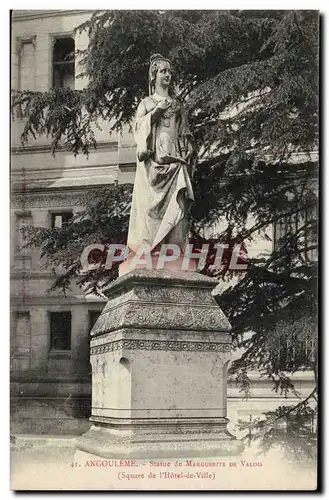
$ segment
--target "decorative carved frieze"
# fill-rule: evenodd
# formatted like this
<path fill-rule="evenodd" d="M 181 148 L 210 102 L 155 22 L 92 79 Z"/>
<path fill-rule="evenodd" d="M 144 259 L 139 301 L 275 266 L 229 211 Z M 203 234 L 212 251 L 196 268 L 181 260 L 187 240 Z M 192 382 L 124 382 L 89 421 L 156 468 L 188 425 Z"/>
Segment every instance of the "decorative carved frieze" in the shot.
<path fill-rule="evenodd" d="M 146 328 L 174 329 L 185 330 L 222 331 L 230 331 L 230 325 L 225 316 L 218 306 L 201 305 L 189 306 L 185 304 L 159 303 L 128 302 L 121 306 L 103 312 L 97 321 L 91 333 L 92 336 L 99 335 L 113 331 L 119 328 L 131 327 Z"/>
<path fill-rule="evenodd" d="M 111 352 L 123 349 L 144 350 L 152 351 L 153 350 L 178 351 L 187 351 L 210 352 L 230 352 L 232 348 L 232 343 L 206 342 L 176 341 L 152 340 L 134 340 L 136 339 L 124 340 L 120 339 L 100 346 L 91 347 L 90 354 L 95 355 Z"/>

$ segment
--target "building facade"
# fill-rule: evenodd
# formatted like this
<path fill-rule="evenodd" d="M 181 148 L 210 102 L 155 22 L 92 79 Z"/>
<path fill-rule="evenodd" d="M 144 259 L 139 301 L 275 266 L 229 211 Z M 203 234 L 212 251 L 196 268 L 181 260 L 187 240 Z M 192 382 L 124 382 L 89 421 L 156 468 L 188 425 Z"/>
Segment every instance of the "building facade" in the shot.
<path fill-rule="evenodd" d="M 86 297 L 81 289 L 72 284 L 67 297 L 48 291 L 54 279 L 53 272 L 46 267 L 38 249 L 21 249 L 24 242 L 20 229 L 31 225 L 48 229 L 64 225 L 80 207 L 79 199 L 86 190 L 115 183 L 134 183 L 135 149 L 132 136 L 126 131 L 119 135 L 108 133 L 106 123 L 97 134 L 98 146 L 87 158 L 81 154 L 76 157 L 62 147 L 52 157 L 49 139 L 43 135 L 22 146 L 21 139 L 24 123 L 18 114 L 12 123 L 11 134 L 11 388 L 11 409 L 12 433 L 83 433 L 89 426 L 88 418 L 90 405 L 91 377 L 89 361 L 89 332 L 105 302 L 95 297 Z M 85 34 L 74 34 L 74 28 L 90 18 L 92 11 L 80 10 L 71 11 L 21 10 L 12 13 L 12 89 L 42 91 L 58 86 L 80 89 L 86 85 L 86 80 L 78 78 L 79 62 L 74 56 L 74 51 L 84 49 L 88 42 Z M 272 382 L 261 378 L 256 373 L 251 375 L 252 380 L 251 397 L 246 401 L 231 380 L 228 390 L 228 415 L 234 423 L 239 419 L 245 420 L 281 405 L 295 404 L 296 397 L 284 398 L 272 391 Z M 314 384 L 311 373 L 295 374 L 296 387 L 303 397 L 309 393 Z M 272 242 L 261 240 L 249 250 L 253 253 L 270 250 Z"/>

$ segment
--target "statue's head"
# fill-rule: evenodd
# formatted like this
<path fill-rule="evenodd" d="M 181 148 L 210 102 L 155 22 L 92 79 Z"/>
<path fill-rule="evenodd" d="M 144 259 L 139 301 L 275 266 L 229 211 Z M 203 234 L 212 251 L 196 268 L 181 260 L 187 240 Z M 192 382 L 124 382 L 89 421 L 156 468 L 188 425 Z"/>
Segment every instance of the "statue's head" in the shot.
<path fill-rule="evenodd" d="M 154 93 L 157 85 L 160 85 L 164 87 L 168 87 L 169 90 L 171 90 L 172 78 L 172 64 L 170 60 L 160 54 L 155 54 L 150 57 L 149 80 L 149 92 L 151 96 Z"/>

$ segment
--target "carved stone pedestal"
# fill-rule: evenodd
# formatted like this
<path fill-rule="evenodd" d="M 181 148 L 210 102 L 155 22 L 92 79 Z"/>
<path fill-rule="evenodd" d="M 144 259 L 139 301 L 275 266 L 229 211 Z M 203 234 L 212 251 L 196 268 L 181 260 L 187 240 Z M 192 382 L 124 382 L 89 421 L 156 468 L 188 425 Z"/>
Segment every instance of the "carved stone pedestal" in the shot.
<path fill-rule="evenodd" d="M 92 428 L 78 439 L 76 459 L 89 454 L 107 458 L 138 457 L 142 458 L 215 456 L 236 455 L 242 445 L 226 431 L 227 368 L 230 358 L 231 341 L 230 324 L 212 297 L 211 292 L 216 284 L 215 280 L 193 272 L 151 271 L 141 269 L 132 271 L 121 277 L 109 287 L 107 293 L 109 300 L 91 332 L 92 396 Z"/>

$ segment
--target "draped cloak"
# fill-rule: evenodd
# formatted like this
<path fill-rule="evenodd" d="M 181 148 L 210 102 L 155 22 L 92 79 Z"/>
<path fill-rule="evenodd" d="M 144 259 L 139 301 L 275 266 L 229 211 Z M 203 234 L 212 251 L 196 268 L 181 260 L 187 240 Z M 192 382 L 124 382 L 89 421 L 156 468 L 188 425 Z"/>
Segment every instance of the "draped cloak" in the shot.
<path fill-rule="evenodd" d="M 171 105 L 153 124 L 151 120 L 151 112 L 157 105 L 156 99 L 150 96 L 142 100 L 137 109 L 134 130 L 134 136 L 137 147 L 137 162 L 131 209 L 127 244 L 130 251 L 137 252 L 142 243 L 148 243 L 154 252 L 160 243 L 176 243 L 183 251 L 188 239 L 189 227 L 187 214 L 194 197 L 190 177 L 190 167 L 185 160 L 190 134 L 183 108 L 175 99 Z"/>

